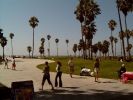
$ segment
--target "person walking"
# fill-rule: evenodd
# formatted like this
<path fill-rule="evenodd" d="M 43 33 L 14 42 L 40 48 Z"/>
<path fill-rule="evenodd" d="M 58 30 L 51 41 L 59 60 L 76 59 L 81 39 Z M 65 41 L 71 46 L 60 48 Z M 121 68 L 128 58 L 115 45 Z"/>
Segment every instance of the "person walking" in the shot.
<path fill-rule="evenodd" d="M 8 66 L 8 58 L 7 58 L 3 61 L 5 61 L 5 66 L 3 67 L 9 69 Z"/>
<path fill-rule="evenodd" d="M 70 72 L 70 76 L 72 79 L 72 76 L 74 72 L 74 66 L 73 59 L 72 56 L 68 62 L 68 64 Z"/>
<path fill-rule="evenodd" d="M 15 57 L 13 57 L 12 62 L 12 70 L 16 70 L 16 64 Z"/>
<path fill-rule="evenodd" d="M 42 89 L 40 90 L 43 90 L 43 87 L 46 80 L 48 81 L 49 85 L 51 85 L 52 90 L 54 90 L 54 88 L 50 79 L 50 72 L 49 74 L 50 69 L 48 63 L 49 62 L 45 62 L 45 66 L 43 72 L 44 73 L 42 81 Z"/>
<path fill-rule="evenodd" d="M 94 70 L 95 82 L 98 82 L 99 75 L 100 67 L 99 59 L 97 57 L 96 60 L 94 64 Z"/>
<path fill-rule="evenodd" d="M 57 87 L 58 85 L 58 80 L 57 79 L 59 78 L 59 87 L 62 87 L 62 77 L 61 79 L 62 74 L 62 70 L 61 69 L 62 65 L 60 61 L 57 61 L 56 71 L 57 73 L 56 72 L 55 83 L 55 87 Z"/>

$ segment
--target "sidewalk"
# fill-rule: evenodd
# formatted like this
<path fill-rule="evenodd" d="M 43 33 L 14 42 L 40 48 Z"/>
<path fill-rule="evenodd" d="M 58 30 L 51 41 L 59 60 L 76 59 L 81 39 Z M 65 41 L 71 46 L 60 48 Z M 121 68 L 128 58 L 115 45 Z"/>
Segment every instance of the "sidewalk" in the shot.
<path fill-rule="evenodd" d="M 18 58 L 20 59 L 16 59 L 16 69 L 17 69 L 16 71 L 9 69 L 4 69 L 4 65 L 0 65 L 0 83 L 1 83 L 10 88 L 12 82 L 18 81 L 33 80 L 34 85 L 34 89 L 36 93 L 36 100 L 54 100 L 60 100 L 60 99 L 65 97 L 65 100 L 80 100 L 78 99 L 82 98 L 82 100 L 120 100 L 128 97 L 129 98 L 128 100 L 130 100 L 129 96 L 130 97 L 131 95 L 133 98 L 133 85 L 131 84 L 124 84 L 118 81 L 119 80 L 105 79 L 101 78 L 100 81 L 100 83 L 94 82 L 94 77 L 83 77 L 75 75 L 74 74 L 74 78 L 69 78 L 71 77 L 67 74 L 63 74 L 62 76 L 63 84 L 63 88 L 55 88 L 55 90 L 53 91 L 49 90 L 52 88 L 48 85 L 47 81 L 44 86 L 44 91 L 39 91 L 39 88 L 41 88 L 41 83 L 43 74 L 41 70 L 36 68 L 37 65 L 40 64 L 44 63 L 46 60 L 34 59 L 22 59 Z M 54 86 L 55 73 L 51 72 L 51 79 Z M 9 67 L 11 67 L 11 63 L 9 63 Z M 48 60 L 48 62 L 53 62 L 49 60 Z"/>

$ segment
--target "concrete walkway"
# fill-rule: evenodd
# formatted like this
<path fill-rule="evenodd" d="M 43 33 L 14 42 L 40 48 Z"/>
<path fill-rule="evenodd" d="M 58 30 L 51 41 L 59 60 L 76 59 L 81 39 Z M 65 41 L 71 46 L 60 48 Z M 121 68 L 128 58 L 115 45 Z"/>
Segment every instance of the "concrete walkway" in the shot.
<path fill-rule="evenodd" d="M 82 100 L 124 100 L 125 97 L 127 99 L 125 100 L 132 100 L 132 98 L 130 99 L 130 96 L 133 97 L 133 85 L 131 84 L 124 84 L 122 83 L 117 80 L 107 79 L 100 78 L 100 83 L 94 82 L 94 77 L 83 77 L 75 75 L 74 74 L 74 78 L 69 78 L 71 77 L 67 74 L 63 74 L 62 77 L 63 83 L 63 87 L 61 88 L 55 88 L 55 90 L 53 91 L 49 90 L 52 88 L 48 85 L 47 81 L 44 86 L 44 91 L 39 91 L 39 88 L 41 88 L 41 82 L 43 75 L 42 71 L 41 70 L 36 68 L 37 65 L 40 64 L 44 63 L 46 60 L 35 59 L 25 59 L 19 58 L 17 59 L 16 60 L 16 70 L 11 70 L 11 63 L 9 63 L 9 65 L 10 69 L 4 69 L 4 64 L 0 65 L 0 83 L 1 83 L 10 88 L 12 82 L 18 81 L 33 80 L 34 85 L 34 89 L 36 93 L 36 100 L 45 100 L 43 99 L 52 100 L 59 100 L 63 98 L 63 99 L 68 100 L 78 100 L 82 98 Z M 55 73 L 51 72 L 51 79 L 54 86 Z M 47 60 L 48 62 L 52 62 L 54 61 Z"/>

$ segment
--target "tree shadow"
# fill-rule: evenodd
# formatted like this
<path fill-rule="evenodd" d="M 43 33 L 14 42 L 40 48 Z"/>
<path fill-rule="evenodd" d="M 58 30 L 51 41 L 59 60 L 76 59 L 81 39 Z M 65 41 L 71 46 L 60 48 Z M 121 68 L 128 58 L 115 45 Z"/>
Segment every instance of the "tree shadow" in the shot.
<path fill-rule="evenodd" d="M 133 96 L 133 93 L 129 92 L 126 92 L 129 90 L 125 89 L 124 89 L 120 91 L 116 91 L 104 90 L 94 89 L 90 89 L 83 91 L 85 90 L 80 90 L 79 87 L 64 87 L 62 88 L 58 88 L 54 90 L 47 90 L 36 92 L 35 91 L 33 100 L 132 100 Z M 11 89 L 7 87 L 0 83 L 0 100 L 10 100 L 11 93 Z"/>
<path fill-rule="evenodd" d="M 0 100 L 5 100 L 10 98 L 11 94 L 11 89 L 7 87 L 1 83 L 0 84 Z"/>
<path fill-rule="evenodd" d="M 116 83 L 118 82 L 110 81 L 105 81 L 103 82 L 100 83 Z"/>
<path fill-rule="evenodd" d="M 66 90 L 56 90 L 52 92 L 51 91 L 37 92 L 35 96 L 34 100 L 132 100 L 133 94 L 133 93 L 124 93 L 126 92 L 123 92 L 127 90 L 122 90 L 118 92 L 114 91 L 100 90 L 94 89 L 89 90 L 88 92 L 77 90 L 72 91 Z M 92 92 L 89 92 L 90 91 Z"/>
<path fill-rule="evenodd" d="M 16 69 L 14 70 L 12 71 L 22 71 L 24 70 Z"/>
<path fill-rule="evenodd" d="M 62 87 L 65 88 L 76 89 L 80 87 Z"/>
<path fill-rule="evenodd" d="M 87 79 L 87 76 L 74 76 L 71 78 L 78 79 Z"/>

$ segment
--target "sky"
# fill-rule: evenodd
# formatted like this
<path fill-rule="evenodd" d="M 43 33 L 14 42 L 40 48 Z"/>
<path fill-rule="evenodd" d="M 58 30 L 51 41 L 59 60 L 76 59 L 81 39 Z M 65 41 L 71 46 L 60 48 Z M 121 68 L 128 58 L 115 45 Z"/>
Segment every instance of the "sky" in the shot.
<path fill-rule="evenodd" d="M 13 43 L 14 53 L 16 55 L 28 55 L 27 48 L 27 46 L 32 46 L 32 29 L 30 26 L 28 20 L 29 22 L 30 17 L 35 16 L 38 18 L 39 22 L 38 26 L 35 29 L 35 55 L 39 55 L 39 48 L 41 44 L 40 40 L 42 37 L 45 38 L 45 54 L 47 55 L 48 44 L 47 35 L 51 35 L 50 44 L 51 55 L 56 55 L 56 46 L 55 39 L 58 38 L 59 40 L 59 55 L 67 55 L 67 46 L 65 40 L 68 39 L 69 41 L 69 52 L 72 56 L 73 55 L 72 48 L 73 44 L 77 44 L 79 43 L 79 39 L 81 39 L 81 33 L 80 24 L 78 20 L 76 20 L 76 17 L 74 13 L 76 6 L 79 2 L 79 0 L 0 0 L 0 28 L 3 29 L 4 36 L 7 38 L 8 42 L 6 47 L 5 48 L 5 54 L 7 55 L 11 55 L 11 41 L 9 37 L 9 33 L 14 33 Z M 99 41 L 108 40 L 109 37 L 111 33 L 109 27 L 108 29 L 108 24 L 109 20 L 113 19 L 117 22 L 117 26 L 112 35 L 118 38 L 118 32 L 120 31 L 119 26 L 119 22 L 118 15 L 116 7 L 115 0 L 95 0 L 99 6 L 101 10 L 101 14 L 97 16 L 95 20 L 96 24 L 97 31 L 95 35 L 93 40 L 93 44 Z M 127 17 L 128 30 L 129 29 L 133 29 L 133 13 L 129 13 Z M 120 43 L 117 43 L 117 53 L 120 54 Z M 124 22 L 124 18 L 123 14 L 121 12 L 122 18 L 122 22 Z M 0 55 L 2 55 L 2 47 L 0 47 Z M 130 39 L 131 44 L 132 43 L 132 39 Z M 123 24 L 123 30 L 124 28 L 124 23 Z"/>

